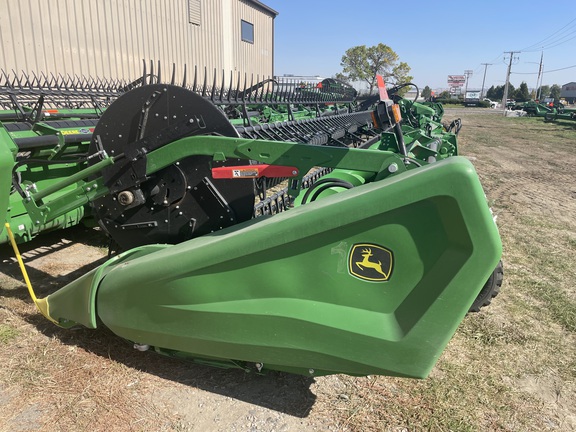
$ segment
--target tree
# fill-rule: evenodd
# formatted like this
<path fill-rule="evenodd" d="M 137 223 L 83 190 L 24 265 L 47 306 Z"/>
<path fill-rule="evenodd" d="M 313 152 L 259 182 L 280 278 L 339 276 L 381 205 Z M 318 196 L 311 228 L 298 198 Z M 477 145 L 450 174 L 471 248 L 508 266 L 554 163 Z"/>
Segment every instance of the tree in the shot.
<path fill-rule="evenodd" d="M 502 99 L 504 95 L 505 86 L 503 85 L 501 86 L 495 86 L 497 87 L 492 86 L 488 91 L 486 96 L 490 99 L 496 101 L 498 101 Z M 511 99 L 515 97 L 514 95 L 515 95 L 516 90 L 514 86 L 510 83 L 509 82 L 508 94 L 508 98 Z"/>
<path fill-rule="evenodd" d="M 497 100 L 495 101 L 500 100 L 503 98 L 504 90 L 504 86 L 495 86 L 497 87 L 492 86 L 489 90 L 486 96 L 490 99 Z"/>
<path fill-rule="evenodd" d="M 561 89 L 559 85 L 555 84 L 553 84 L 550 88 L 550 97 L 554 98 L 555 101 L 559 101 L 560 99 L 560 95 Z"/>
<path fill-rule="evenodd" d="M 348 49 L 342 57 L 341 64 L 343 68 L 342 75 L 351 81 L 361 81 L 367 83 L 369 88 L 369 94 L 372 94 L 376 84 L 376 75 L 381 74 L 386 82 L 392 78 L 396 83 L 409 81 L 413 78 L 408 75 L 410 68 L 405 62 L 398 62 L 398 55 L 391 48 L 386 45 L 379 43 L 378 45 L 369 47 L 365 45 L 356 46 Z"/>
<path fill-rule="evenodd" d="M 496 90 L 493 85 L 492 87 L 490 87 L 486 93 L 486 97 L 489 99 L 493 99 L 494 100 L 499 99 L 495 96 Z"/>
<path fill-rule="evenodd" d="M 513 94 L 513 98 L 517 101 L 523 102 L 531 99 L 529 91 L 526 83 L 522 82 L 519 87 L 514 93 L 510 93 L 511 95 Z"/>
<path fill-rule="evenodd" d="M 426 85 L 422 91 L 422 96 L 425 100 L 429 100 L 431 97 L 432 91 L 430 87 Z"/>
<path fill-rule="evenodd" d="M 349 85 L 351 85 L 349 78 L 341 73 L 336 73 L 332 78 L 336 79 L 345 83 Z"/>
<path fill-rule="evenodd" d="M 451 98 L 451 94 L 450 91 L 446 90 L 442 92 L 438 95 L 439 100 L 440 99 L 449 99 Z"/>
<path fill-rule="evenodd" d="M 544 85 L 539 88 L 539 92 L 540 98 L 543 98 L 549 96 L 550 92 L 550 86 L 546 85 Z"/>

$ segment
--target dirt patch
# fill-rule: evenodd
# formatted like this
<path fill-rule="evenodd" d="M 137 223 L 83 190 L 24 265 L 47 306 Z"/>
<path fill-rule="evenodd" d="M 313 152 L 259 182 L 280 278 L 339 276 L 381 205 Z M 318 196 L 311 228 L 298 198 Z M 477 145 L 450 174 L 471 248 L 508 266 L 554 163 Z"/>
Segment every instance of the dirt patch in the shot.
<path fill-rule="evenodd" d="M 503 240 L 505 277 L 501 294 L 482 312 L 467 316 L 428 379 L 420 381 L 385 377 L 352 377 L 340 375 L 311 379 L 277 372 L 262 377 L 237 370 L 219 370 L 138 351 L 105 329 L 68 331 L 57 328 L 40 316 L 32 306 L 10 248 L 0 245 L 0 431 L 84 431 L 335 431 L 402 431 L 437 430 L 479 431 L 576 430 L 576 294 L 575 289 L 576 215 L 576 131 L 572 125 L 548 124 L 539 119 L 505 118 L 490 110 L 446 110 L 446 120 L 461 116 L 464 124 L 459 141 L 461 154 L 472 159 L 497 218 Z M 45 235 L 22 247 L 30 278 L 41 297 L 90 270 L 105 258 L 107 244 L 99 232 L 81 227 Z"/>

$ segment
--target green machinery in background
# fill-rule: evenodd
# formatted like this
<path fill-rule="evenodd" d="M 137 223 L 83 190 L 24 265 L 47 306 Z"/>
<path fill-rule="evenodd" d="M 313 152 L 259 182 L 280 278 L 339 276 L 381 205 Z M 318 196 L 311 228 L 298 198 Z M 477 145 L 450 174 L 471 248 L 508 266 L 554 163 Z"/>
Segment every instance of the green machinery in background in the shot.
<path fill-rule="evenodd" d="M 11 79 L 5 74 L 2 89 L 4 110 L 0 130 L 0 219 L 9 226 L 0 233 L 0 242 L 6 242 L 11 231 L 18 242 L 27 241 L 43 231 L 69 226 L 88 219 L 96 222 L 116 246 L 117 254 L 95 269 L 36 303 L 46 317 L 63 328 L 105 326 L 140 350 L 151 350 L 207 364 L 258 371 L 278 370 L 309 375 L 337 373 L 426 377 L 467 312 L 488 302 L 501 286 L 501 241 L 476 172 L 468 160 L 458 156 L 456 137 L 460 121 L 442 127 L 442 106 L 422 104 L 382 93 L 371 107 L 358 103 L 353 88 L 331 79 L 316 85 L 268 80 L 256 83 L 238 78 L 197 85 L 164 84 L 152 73 L 133 83 L 101 83 L 65 85 L 59 78 L 49 87 L 44 80 Z"/>
<path fill-rule="evenodd" d="M 543 117 L 545 121 L 568 120 L 576 120 L 576 109 L 568 108 L 561 104 L 554 104 L 552 103 L 548 104 L 538 103 L 534 101 L 529 101 L 515 107 L 515 109 L 520 109 L 526 112 L 528 116 Z"/>

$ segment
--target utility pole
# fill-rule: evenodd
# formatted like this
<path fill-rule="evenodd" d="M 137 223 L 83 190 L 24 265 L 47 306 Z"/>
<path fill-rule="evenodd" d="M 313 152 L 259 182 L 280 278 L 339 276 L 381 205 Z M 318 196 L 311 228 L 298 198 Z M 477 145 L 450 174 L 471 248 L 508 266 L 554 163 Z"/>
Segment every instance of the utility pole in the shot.
<path fill-rule="evenodd" d="M 504 113 L 505 115 L 506 113 L 506 107 L 508 95 L 509 81 L 511 70 L 512 63 L 514 58 L 514 54 L 520 52 L 509 51 L 511 52 L 504 52 L 504 54 L 510 54 L 510 59 L 507 71 L 505 86 L 504 93 L 502 101 L 502 105 Z"/>
<path fill-rule="evenodd" d="M 535 95 L 538 100 L 540 100 L 542 83 L 541 77 L 543 80 L 543 52 L 542 50 L 541 57 L 537 81 L 537 86 L 536 88 Z"/>
<path fill-rule="evenodd" d="M 472 76 L 473 72 L 473 70 L 465 70 L 464 73 L 466 77 L 465 90 L 464 98 L 465 96 L 466 98 L 466 94 L 468 85 L 469 77 Z"/>
<path fill-rule="evenodd" d="M 481 64 L 485 66 L 485 69 L 483 77 L 482 87 L 481 92 L 480 99 L 483 99 L 484 93 L 485 80 L 487 68 L 490 64 L 491 65 L 493 64 L 483 63 Z"/>

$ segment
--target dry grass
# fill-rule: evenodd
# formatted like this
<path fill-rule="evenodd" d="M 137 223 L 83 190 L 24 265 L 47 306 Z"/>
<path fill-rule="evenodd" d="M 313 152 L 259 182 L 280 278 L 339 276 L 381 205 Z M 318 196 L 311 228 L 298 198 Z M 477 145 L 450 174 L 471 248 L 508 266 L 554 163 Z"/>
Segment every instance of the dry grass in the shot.
<path fill-rule="evenodd" d="M 576 129 L 571 125 L 547 124 L 540 119 L 510 118 L 484 114 L 470 115 L 464 113 L 460 144 L 461 153 L 471 157 L 481 177 L 489 200 L 497 215 L 504 245 L 505 282 L 501 293 L 489 308 L 466 318 L 429 378 L 424 381 L 401 380 L 382 377 L 370 378 L 337 377 L 351 390 L 345 399 L 331 398 L 340 413 L 340 425 L 353 430 L 521 431 L 544 430 L 573 431 L 576 427 L 576 290 L 573 282 L 576 278 L 575 252 L 576 212 Z"/>
<path fill-rule="evenodd" d="M 429 378 L 421 381 L 383 377 L 330 376 L 313 380 L 282 374 L 261 377 L 191 365 L 149 353 L 138 353 L 105 329 L 65 331 L 54 327 L 34 311 L 9 250 L 0 248 L 0 431 L 82 431 L 329 430 L 356 431 L 576 431 L 576 293 L 575 288 L 576 216 L 576 131 L 572 125 L 548 124 L 539 119 L 507 118 L 471 110 L 461 113 L 464 125 L 460 139 L 461 154 L 472 157 L 498 220 L 504 245 L 505 282 L 501 293 L 484 311 L 467 316 Z M 41 296 L 85 272 L 104 251 L 100 240 L 85 230 L 65 231 L 65 243 L 57 235 L 30 246 L 25 254 L 33 282 Z M 52 243 L 56 246 L 44 252 L 38 245 Z M 447 109 L 446 119 L 457 114 Z"/>

